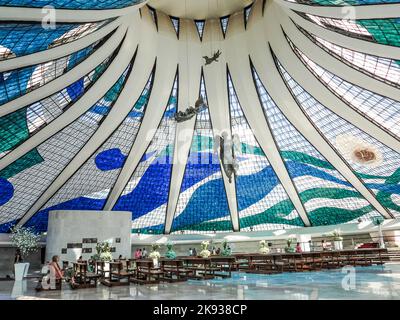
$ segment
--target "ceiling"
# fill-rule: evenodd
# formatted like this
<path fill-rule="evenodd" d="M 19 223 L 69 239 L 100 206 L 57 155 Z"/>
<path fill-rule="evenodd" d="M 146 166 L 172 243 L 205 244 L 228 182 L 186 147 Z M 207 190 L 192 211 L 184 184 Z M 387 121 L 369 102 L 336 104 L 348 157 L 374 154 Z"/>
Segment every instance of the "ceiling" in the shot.
<path fill-rule="evenodd" d="M 74 210 L 81 215 L 83 210 L 128 211 L 132 213 L 132 232 L 144 234 L 246 232 L 321 226 L 400 217 L 400 22 L 393 7 L 399 8 L 399 4 L 387 4 L 377 0 L 346 0 L 303 0 L 299 3 L 283 0 L 256 0 L 247 14 L 232 14 L 228 19 L 200 21 L 171 18 L 164 10 L 175 16 L 182 14 L 182 1 L 165 0 L 166 8 L 156 14 L 140 0 L 88 0 L 82 9 L 82 0 L 44 0 L 39 3 L 58 7 L 55 28 L 42 28 L 42 8 L 33 0 L 0 0 L 0 232 L 7 232 L 14 224 L 31 226 L 40 231 L 46 231 L 49 212 L 56 210 Z M 236 172 L 226 162 L 224 152 L 233 148 L 217 148 L 224 132 L 234 137 L 235 146 Z M 190 1 L 193 18 L 206 18 L 209 11 L 224 16 L 228 11 L 205 10 L 205 1 Z M 356 17 L 342 18 L 349 2 L 359 6 Z M 194 115 L 191 108 L 202 94 L 207 106 Z M 230 0 L 222 2 L 234 12 L 248 3 Z M 175 116 L 191 110 L 193 116 L 178 122 Z M 208 61 L 218 51 L 220 55 Z"/>
<path fill-rule="evenodd" d="M 223 17 L 239 11 L 251 4 L 254 0 L 149 0 L 148 5 L 171 16 L 185 18 L 200 20 Z"/>

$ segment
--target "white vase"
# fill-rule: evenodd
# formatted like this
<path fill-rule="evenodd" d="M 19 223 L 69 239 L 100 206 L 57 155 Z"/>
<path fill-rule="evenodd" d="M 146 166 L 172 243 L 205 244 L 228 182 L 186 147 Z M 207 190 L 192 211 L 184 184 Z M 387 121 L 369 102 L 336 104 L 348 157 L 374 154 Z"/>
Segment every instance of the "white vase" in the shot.
<path fill-rule="evenodd" d="M 27 281 L 25 280 L 23 281 L 15 281 L 13 287 L 11 294 L 12 299 L 13 298 L 16 298 L 22 296 L 24 296 L 27 291 Z"/>
<path fill-rule="evenodd" d="M 27 276 L 30 264 L 31 263 L 18 263 L 14 264 L 15 277 L 15 281 L 22 281 L 24 277 L 26 277 Z"/>
<path fill-rule="evenodd" d="M 334 246 L 335 250 L 343 250 L 343 241 L 341 240 L 335 240 L 334 242 Z"/>
<path fill-rule="evenodd" d="M 158 259 L 157 258 L 153 258 L 153 266 L 154 268 L 158 268 L 159 264 Z"/>

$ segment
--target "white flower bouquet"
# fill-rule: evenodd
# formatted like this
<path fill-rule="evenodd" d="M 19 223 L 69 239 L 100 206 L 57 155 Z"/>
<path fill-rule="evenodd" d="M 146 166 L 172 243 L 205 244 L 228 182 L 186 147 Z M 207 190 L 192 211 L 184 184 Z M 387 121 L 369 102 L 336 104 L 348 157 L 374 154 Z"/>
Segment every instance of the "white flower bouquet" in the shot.
<path fill-rule="evenodd" d="M 33 228 L 27 227 L 23 227 L 17 226 L 12 228 L 10 237 L 12 244 L 20 250 L 22 257 L 25 257 L 32 253 L 36 252 L 38 249 L 38 244 L 41 238 L 40 234 L 34 232 Z"/>
<path fill-rule="evenodd" d="M 211 254 L 212 253 L 208 250 L 209 242 L 210 241 L 203 241 L 201 244 L 201 249 L 202 249 L 199 254 L 202 258 L 208 258 Z"/>
<path fill-rule="evenodd" d="M 262 254 L 268 254 L 270 251 L 265 240 L 261 240 L 259 243 L 259 253 Z"/>
<path fill-rule="evenodd" d="M 107 252 L 102 252 L 100 255 L 100 260 L 104 262 L 110 262 L 114 259 L 113 258 L 112 254 L 113 253 L 105 251 Z"/>
<path fill-rule="evenodd" d="M 157 251 L 153 251 L 149 254 L 149 258 L 155 260 L 153 259 L 157 259 L 158 260 L 161 256 L 159 252 Z"/>
<path fill-rule="evenodd" d="M 333 241 L 342 241 L 343 239 L 342 235 L 341 237 L 341 233 L 340 229 L 335 229 L 332 233 Z"/>

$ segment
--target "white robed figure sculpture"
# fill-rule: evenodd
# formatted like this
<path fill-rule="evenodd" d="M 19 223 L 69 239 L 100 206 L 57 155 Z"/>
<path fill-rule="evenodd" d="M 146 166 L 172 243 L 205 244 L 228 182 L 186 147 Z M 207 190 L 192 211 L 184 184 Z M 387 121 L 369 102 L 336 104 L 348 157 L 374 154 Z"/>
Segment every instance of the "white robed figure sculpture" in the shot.
<path fill-rule="evenodd" d="M 218 152 L 224 171 L 228 178 L 230 184 L 232 181 L 232 177 L 237 175 L 238 170 L 239 166 L 236 156 L 236 154 L 241 154 L 241 146 L 240 141 L 238 135 L 234 134 L 230 140 L 228 136 L 228 133 L 224 131 L 222 134 L 222 136 L 216 135 L 214 141 L 214 152 Z"/>

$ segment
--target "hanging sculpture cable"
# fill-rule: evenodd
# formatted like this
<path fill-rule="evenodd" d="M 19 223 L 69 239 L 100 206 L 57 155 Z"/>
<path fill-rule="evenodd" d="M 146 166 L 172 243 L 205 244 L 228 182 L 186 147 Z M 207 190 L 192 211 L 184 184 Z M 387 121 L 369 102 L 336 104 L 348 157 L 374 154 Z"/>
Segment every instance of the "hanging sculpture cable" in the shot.
<path fill-rule="evenodd" d="M 214 52 L 213 48 L 213 44 L 212 31 L 211 33 L 211 53 L 210 57 L 208 56 L 203 56 L 203 58 L 205 61 L 205 66 L 212 64 L 214 62 L 219 62 L 219 60 L 218 60 L 222 53 L 219 48 L 218 51 Z M 208 0 L 208 14 L 210 18 L 210 0 Z M 217 5 L 218 7 L 218 3 L 217 1 Z"/>
<path fill-rule="evenodd" d="M 202 111 L 207 107 L 202 96 L 200 95 L 198 99 L 195 103 L 195 106 L 190 106 L 184 111 L 178 111 L 175 115 L 175 119 L 179 124 L 179 122 L 183 122 L 189 120 Z M 190 98 L 190 74 L 189 51 L 189 41 L 188 34 L 189 30 L 187 28 L 186 30 L 186 53 L 187 73 L 188 77 L 187 78 L 188 83 L 187 86 L 187 99 L 189 102 Z M 185 0 L 185 14 L 187 14 L 187 0 Z"/>

